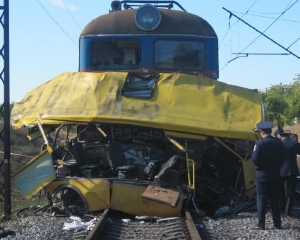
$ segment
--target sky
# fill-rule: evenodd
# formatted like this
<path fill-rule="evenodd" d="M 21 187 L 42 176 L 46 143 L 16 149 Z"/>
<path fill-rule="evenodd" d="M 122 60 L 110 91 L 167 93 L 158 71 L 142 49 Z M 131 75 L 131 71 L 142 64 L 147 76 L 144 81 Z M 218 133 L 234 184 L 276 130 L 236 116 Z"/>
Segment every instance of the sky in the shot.
<path fill-rule="evenodd" d="M 300 0 L 212 0 L 208 1 L 194 0 L 184 0 L 178 2 L 190 13 L 200 16 L 212 25 L 219 39 L 219 81 L 229 84 L 252 89 L 265 90 L 273 85 L 284 84 L 291 84 L 300 72 Z M 88 22 L 103 14 L 107 14 L 111 8 L 111 0 L 9 0 L 10 56 L 10 102 L 19 102 L 25 97 L 26 93 L 63 72 L 78 71 L 78 64 L 79 48 L 78 43 L 80 33 Z M 0 81 L 0 103 L 4 101 L 3 86 Z M 269 37 L 265 37 L 247 25 L 244 21 Z M 3 32 L 2 30 L 0 41 L 1 47 L 3 44 Z M 233 13 L 232 17 L 223 7 Z M 0 67 L 3 68 L 3 62 L 0 58 Z M 243 21 L 237 19 L 234 15 L 239 16 Z M 281 47 L 288 48 L 291 54 Z"/>

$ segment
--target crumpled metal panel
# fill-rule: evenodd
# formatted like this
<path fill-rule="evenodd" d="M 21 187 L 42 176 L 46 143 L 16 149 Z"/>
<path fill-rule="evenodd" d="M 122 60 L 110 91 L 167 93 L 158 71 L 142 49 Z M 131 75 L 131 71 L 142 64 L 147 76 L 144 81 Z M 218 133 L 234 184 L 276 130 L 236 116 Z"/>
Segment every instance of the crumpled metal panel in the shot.
<path fill-rule="evenodd" d="M 142 195 L 142 198 L 147 199 L 151 201 L 155 201 L 166 204 L 170 206 L 175 207 L 177 206 L 179 199 L 181 195 L 181 190 L 177 188 L 166 188 L 162 187 L 159 185 L 150 184 Z"/>
<path fill-rule="evenodd" d="M 13 179 L 20 191 L 25 197 L 27 200 L 34 195 L 39 191 L 45 186 L 56 178 L 56 174 L 54 169 L 52 157 L 46 149 L 42 153 L 35 157 L 15 174 L 14 173 Z"/>
<path fill-rule="evenodd" d="M 170 131 L 241 139 L 256 140 L 253 130 L 263 117 L 263 111 L 260 97 L 257 91 L 231 85 L 204 77 L 181 74 L 161 74 L 155 89 L 154 96 L 150 99 L 140 99 L 121 96 L 120 92 L 126 77 L 128 73 L 116 72 L 97 73 L 77 72 L 65 72 L 31 91 L 25 96 L 21 102 L 15 104 L 11 114 L 12 128 L 18 128 L 22 126 L 32 124 L 40 117 L 42 124 L 60 124 L 64 122 L 99 122 L 129 124 L 159 128 Z"/>
<path fill-rule="evenodd" d="M 51 196 L 58 188 L 62 186 L 66 186 L 72 189 L 77 189 L 84 197 L 87 203 L 89 211 L 96 211 L 103 210 L 110 207 L 111 198 L 110 193 L 111 195 L 110 183 L 107 179 L 93 178 L 90 179 L 86 178 L 60 178 L 62 179 L 57 179 L 48 184 L 46 188 Z"/>

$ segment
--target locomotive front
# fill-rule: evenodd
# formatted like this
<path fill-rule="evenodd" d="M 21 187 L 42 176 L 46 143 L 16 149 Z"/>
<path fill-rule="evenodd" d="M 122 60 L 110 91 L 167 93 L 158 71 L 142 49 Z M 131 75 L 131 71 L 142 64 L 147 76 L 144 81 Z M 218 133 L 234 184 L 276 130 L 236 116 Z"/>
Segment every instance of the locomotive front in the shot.
<path fill-rule="evenodd" d="M 146 72 L 165 72 L 170 73 L 175 72 L 206 76 L 214 79 L 218 79 L 218 42 L 217 37 L 212 27 L 203 19 L 195 15 L 182 11 L 160 8 L 147 4 L 141 6 L 137 9 L 131 9 L 127 4 L 134 1 L 122 1 L 127 9 L 121 10 L 121 7 L 116 8 L 108 14 L 96 18 L 85 27 L 80 36 L 80 58 L 79 71 L 92 71 L 101 72 L 105 71 Z M 121 2 L 114 1 L 111 6 L 121 6 Z"/>

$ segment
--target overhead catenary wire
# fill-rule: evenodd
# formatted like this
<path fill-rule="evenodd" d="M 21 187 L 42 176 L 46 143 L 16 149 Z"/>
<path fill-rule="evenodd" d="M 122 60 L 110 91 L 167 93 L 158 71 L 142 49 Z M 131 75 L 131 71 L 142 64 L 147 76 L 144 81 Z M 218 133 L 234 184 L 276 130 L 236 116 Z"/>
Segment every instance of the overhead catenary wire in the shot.
<path fill-rule="evenodd" d="M 256 14 L 252 14 L 248 13 L 247 14 L 245 13 L 234 11 L 232 11 L 232 13 L 239 14 L 244 14 L 244 15 L 257 17 L 271 19 L 277 19 L 274 17 L 270 17 Z M 289 19 L 278 19 L 278 21 L 283 21 L 287 22 L 300 23 L 300 21 L 293 20 Z"/>
<path fill-rule="evenodd" d="M 237 54 L 250 55 L 291 55 L 288 53 L 231 53 L 233 54 Z"/>
<path fill-rule="evenodd" d="M 287 49 L 288 49 L 297 42 L 300 38 L 299 38 L 295 40 Z"/>
<path fill-rule="evenodd" d="M 230 13 L 229 18 L 229 19 L 233 16 L 234 16 L 241 21 L 255 30 L 261 34 L 255 39 L 246 47 L 241 51 L 237 54 L 242 54 L 245 56 L 239 56 L 242 57 L 248 57 L 248 55 L 253 55 L 255 54 L 246 53 L 242 53 L 252 44 L 262 35 L 264 36 L 275 43 L 276 44 L 281 47 L 292 55 L 298 58 L 300 57 L 296 55 L 290 51 L 288 49 L 299 40 L 300 39 L 298 39 L 291 44 L 288 48 L 285 48 L 278 43 L 261 32 L 235 15 L 231 12 L 224 8 L 223 9 Z M 292 0 L 290 0 L 286 8 L 283 12 L 280 13 L 281 15 L 277 17 L 273 23 L 266 29 L 265 28 L 264 32 L 268 30 L 276 21 L 278 21 L 281 16 L 295 5 L 298 1 L 299 0 L 297 0 L 291 5 L 290 6 L 291 1 Z M 235 57 L 227 62 L 219 71 L 221 72 L 229 63 L 238 58 L 240 57 L 238 56 L 239 57 Z M 248 9 L 243 15 L 242 17 L 248 13 L 250 9 Z M 286 21 L 294 22 L 298 23 L 298 21 L 287 20 L 283 20 Z M 289 55 L 287 54 L 275 54 L 278 55 Z M 264 55 L 270 55 L 268 54 L 261 54 Z M 276 14 L 274 13 L 273 13 L 271 14 Z"/>
<path fill-rule="evenodd" d="M 71 12 L 67 6 L 64 2 L 64 0 L 62 0 L 62 2 L 67 10 L 71 16 L 72 18 L 75 22 L 79 28 L 81 30 L 83 29 L 81 27 L 75 19 Z"/>
<path fill-rule="evenodd" d="M 240 21 L 239 20 L 235 22 L 235 23 L 230 26 L 230 22 L 231 14 L 229 17 L 229 21 L 228 28 L 218 48 L 219 50 L 224 40 L 228 33 L 230 28 L 231 28 L 236 24 Z M 247 14 L 250 10 L 255 4 L 258 1 L 256 0 L 255 0 L 248 9 L 242 16 L 242 17 Z M 218 71 L 221 72 L 229 63 L 230 62 L 236 59 L 236 58 L 234 59 L 229 61 Z"/>
<path fill-rule="evenodd" d="M 78 48 L 78 43 L 73 39 L 71 37 L 58 23 L 47 10 L 39 0 L 36 0 L 40 5 L 43 9 L 48 15 L 56 24 L 67 36 Z"/>
<path fill-rule="evenodd" d="M 275 41 L 266 35 L 262 32 L 252 26 L 243 20 L 241 19 L 237 16 L 232 13 L 228 10 L 224 8 L 223 9 L 228 12 L 232 15 L 239 19 L 244 23 L 253 29 L 258 32 L 265 37 L 274 43 L 282 48 L 288 52 L 292 55 L 298 58 L 299 60 L 300 58 L 300 57 L 295 54 Z M 240 52 L 241 55 L 243 52 L 246 48 L 244 50 Z"/>
<path fill-rule="evenodd" d="M 231 53 L 233 54 L 237 54 L 238 56 L 228 61 L 228 63 L 229 63 L 241 57 L 248 57 L 250 55 L 291 55 L 288 53 Z"/>
<path fill-rule="evenodd" d="M 235 23 L 230 26 L 230 22 L 228 25 L 228 28 L 222 40 L 221 41 L 220 46 L 219 44 L 219 48 L 220 48 L 224 40 L 228 33 L 229 29 L 233 27 L 233 26 L 239 22 L 240 21 L 236 21 Z M 247 14 L 257 1 L 258 0 L 255 0 L 248 9 L 242 16 L 241 18 L 243 18 L 243 16 Z M 232 16 L 229 16 L 229 20 L 231 17 Z"/>
<path fill-rule="evenodd" d="M 242 53 L 250 46 L 260 37 L 262 36 L 262 35 L 266 37 L 267 36 L 262 33 L 264 33 L 277 21 L 280 17 L 295 5 L 299 0 L 296 0 L 293 4 L 285 9 L 271 24 L 262 32 L 261 32 L 257 30 L 260 34 L 241 51 L 240 52 Z M 223 9 L 225 10 L 229 12 L 229 11 L 224 8 Z M 251 27 L 251 25 L 247 24 L 247 25 Z M 242 21 L 245 23 L 246 23 L 245 21 L 241 20 Z M 233 15 L 231 12 L 229 13 Z M 236 15 L 235 17 L 237 17 L 239 19 Z M 268 38 L 268 39 L 272 40 L 269 38 Z M 252 28 L 254 29 L 253 26 Z"/>

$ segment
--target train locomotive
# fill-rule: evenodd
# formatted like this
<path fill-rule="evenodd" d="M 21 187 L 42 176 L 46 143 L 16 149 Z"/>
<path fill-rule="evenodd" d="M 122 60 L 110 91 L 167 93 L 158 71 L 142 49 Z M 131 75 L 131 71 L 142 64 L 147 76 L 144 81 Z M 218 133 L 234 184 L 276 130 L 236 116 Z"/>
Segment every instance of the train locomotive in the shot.
<path fill-rule="evenodd" d="M 81 206 L 88 211 L 98 211 L 108 208 L 135 215 L 160 216 L 166 217 L 177 216 L 187 207 L 193 207 L 198 213 L 200 208 L 208 213 L 213 213 L 222 206 L 233 206 L 238 199 L 251 199 L 255 193 L 255 181 L 254 168 L 250 160 L 254 142 L 258 139 L 255 130 L 256 123 L 264 119 L 263 105 L 258 91 L 227 84 L 218 80 L 218 38 L 212 26 L 199 16 L 189 13 L 177 1 L 113 1 L 109 13 L 98 17 L 86 25 L 79 38 L 79 72 L 64 72 L 47 82 L 28 92 L 21 102 L 15 104 L 11 114 L 12 128 L 28 127 L 28 137 L 30 141 L 42 137 L 45 143 L 42 147 L 41 152 L 13 176 L 15 183 L 26 198 L 30 198 L 44 187 L 48 193 L 50 202 L 64 206 L 76 205 Z"/>

